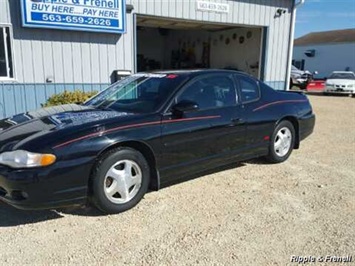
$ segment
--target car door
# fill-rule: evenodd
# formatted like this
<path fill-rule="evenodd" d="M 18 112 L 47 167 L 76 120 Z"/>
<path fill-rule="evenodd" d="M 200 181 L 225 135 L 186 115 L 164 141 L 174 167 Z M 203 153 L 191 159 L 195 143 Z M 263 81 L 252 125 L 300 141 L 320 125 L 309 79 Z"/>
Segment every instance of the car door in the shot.
<path fill-rule="evenodd" d="M 245 138 L 246 150 L 244 154 L 245 159 L 252 158 L 258 156 L 267 154 L 268 150 L 270 135 L 272 133 L 274 122 L 268 112 L 255 112 L 256 108 L 260 106 L 260 102 L 262 97 L 261 92 L 259 81 L 251 77 L 244 75 L 236 74 L 235 76 L 238 82 L 239 93 L 240 95 L 242 106 L 244 110 L 246 126 L 246 140 Z"/>
<path fill-rule="evenodd" d="M 243 148 L 244 144 L 246 128 L 244 122 L 244 116 L 243 109 L 238 102 L 238 97 L 236 91 L 236 84 L 232 74 L 213 74 L 205 75 L 189 82 L 176 96 L 171 106 L 183 101 L 193 101 L 199 106 L 198 110 L 184 112 L 180 117 L 176 117 L 170 108 L 167 113 L 163 115 L 162 122 L 162 135 L 161 139 L 162 143 L 161 174 L 163 183 L 164 176 L 171 178 L 178 177 L 187 173 L 194 173 L 213 166 L 217 164 L 223 164 L 224 160 L 238 153 L 236 152 Z"/>

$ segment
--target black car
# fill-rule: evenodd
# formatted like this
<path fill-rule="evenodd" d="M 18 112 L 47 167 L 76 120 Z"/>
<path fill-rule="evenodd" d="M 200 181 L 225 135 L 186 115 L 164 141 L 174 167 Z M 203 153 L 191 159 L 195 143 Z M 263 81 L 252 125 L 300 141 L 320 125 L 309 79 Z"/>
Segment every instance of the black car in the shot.
<path fill-rule="evenodd" d="M 53 208 L 90 202 L 106 213 L 118 213 L 134 207 L 149 189 L 157 190 L 164 184 L 233 162 L 264 156 L 272 163 L 284 162 L 294 149 L 298 149 L 302 140 L 312 133 L 315 123 L 315 117 L 307 97 L 301 93 L 275 91 L 264 83 L 242 73 L 229 70 L 190 70 L 135 74 L 114 84 L 81 105 L 72 104 L 43 109 L 14 116 L 0 121 L 0 199 L 18 208 L 25 209 Z"/>

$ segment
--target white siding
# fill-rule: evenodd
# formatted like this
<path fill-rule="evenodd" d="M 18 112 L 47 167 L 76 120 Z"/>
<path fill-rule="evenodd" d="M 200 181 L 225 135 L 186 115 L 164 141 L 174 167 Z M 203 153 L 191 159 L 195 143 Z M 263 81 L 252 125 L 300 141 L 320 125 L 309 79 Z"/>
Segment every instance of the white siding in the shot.
<path fill-rule="evenodd" d="M 127 21 L 129 25 L 127 27 L 128 34 L 123 35 L 68 31 L 24 28 L 21 26 L 20 15 L 20 1 L 8 0 L 0 0 L 0 23 L 12 23 L 14 34 L 14 56 L 16 76 L 17 83 L 45 83 L 47 78 L 53 78 L 55 83 L 109 83 L 112 71 L 116 69 L 132 69 L 132 27 L 131 15 L 128 14 Z"/>
<path fill-rule="evenodd" d="M 329 76 L 330 73 L 334 71 L 343 71 L 349 68 L 350 70 L 355 72 L 355 43 L 342 43 L 338 44 L 317 45 L 301 46 L 295 46 L 294 49 L 293 60 L 305 60 L 305 69 L 306 69 L 312 72 L 317 71 L 320 73 L 316 76 L 321 78 Z M 307 57 L 304 53 L 308 50 L 312 50 L 315 49 L 315 57 Z"/>
<path fill-rule="evenodd" d="M 10 18 L 9 5 L 9 1 L 7 0 L 0 0 L 0 24 L 10 23 Z"/>
<path fill-rule="evenodd" d="M 20 10 L 20 0 L 0 0 L 0 23 L 12 23 L 14 30 L 14 53 L 16 72 L 16 81 L 20 83 L 45 83 L 47 78 L 53 77 L 55 83 L 108 83 L 112 71 L 116 69 L 125 69 L 133 71 L 134 67 L 133 40 L 133 14 L 127 14 L 127 33 L 122 35 L 93 33 L 53 30 L 33 29 L 21 27 Z M 214 0 L 214 2 L 226 3 L 230 4 L 230 14 L 220 14 L 212 12 L 202 12 L 196 10 L 196 0 L 127 0 L 127 4 L 134 5 L 134 13 L 154 16 L 159 16 L 192 20 L 250 26 L 261 26 L 268 27 L 267 52 L 265 70 L 265 81 L 285 81 L 289 31 L 291 18 L 291 9 L 293 1 L 289 0 L 237 0 L 233 1 L 221 0 Z M 274 18 L 277 8 L 286 8 L 288 12 L 279 18 Z"/>

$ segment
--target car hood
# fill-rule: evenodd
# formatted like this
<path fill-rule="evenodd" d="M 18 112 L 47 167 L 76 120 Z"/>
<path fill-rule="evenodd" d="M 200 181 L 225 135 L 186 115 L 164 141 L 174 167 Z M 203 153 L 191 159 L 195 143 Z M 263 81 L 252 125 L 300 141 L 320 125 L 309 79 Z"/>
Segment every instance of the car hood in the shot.
<path fill-rule="evenodd" d="M 53 107 L 43 108 L 38 110 L 17 115 L 1 120 L 0 121 L 0 152 L 2 152 L 10 149 L 18 142 L 32 135 L 42 131 L 54 131 L 70 127 L 78 126 L 103 120 L 118 117 L 124 117 L 134 115 L 133 113 L 119 112 L 107 109 L 103 110 L 91 107 L 71 104 Z"/>
<path fill-rule="evenodd" d="M 355 84 L 355 80 L 347 79 L 328 79 L 326 82 L 326 84 L 333 85 L 350 85 Z"/>

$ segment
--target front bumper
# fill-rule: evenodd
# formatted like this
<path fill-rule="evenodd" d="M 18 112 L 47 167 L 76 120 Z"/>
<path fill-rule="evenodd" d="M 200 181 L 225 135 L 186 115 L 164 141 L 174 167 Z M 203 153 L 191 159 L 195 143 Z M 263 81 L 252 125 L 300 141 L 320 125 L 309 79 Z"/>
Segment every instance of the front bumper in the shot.
<path fill-rule="evenodd" d="M 342 87 L 340 88 L 332 86 L 326 86 L 324 90 L 324 92 L 330 93 L 343 94 L 355 94 L 355 89 L 353 88 L 344 87 L 344 88 Z"/>
<path fill-rule="evenodd" d="M 308 79 L 302 78 L 292 78 L 292 81 L 294 85 L 304 85 L 308 83 Z"/>
<path fill-rule="evenodd" d="M 0 166 L 0 200 L 20 209 L 46 209 L 76 205 L 86 204 L 88 191 L 88 179 L 90 174 L 91 166 L 88 162 L 80 164 L 73 162 L 66 161 L 64 162 L 59 162 L 50 167 L 31 169 L 23 169 L 21 170 Z"/>

